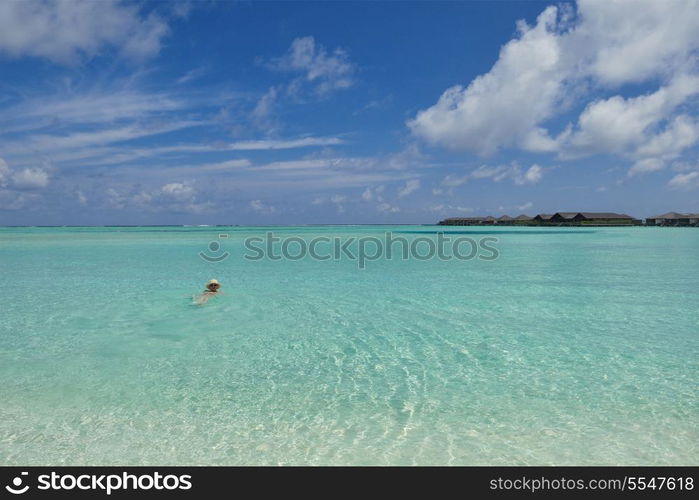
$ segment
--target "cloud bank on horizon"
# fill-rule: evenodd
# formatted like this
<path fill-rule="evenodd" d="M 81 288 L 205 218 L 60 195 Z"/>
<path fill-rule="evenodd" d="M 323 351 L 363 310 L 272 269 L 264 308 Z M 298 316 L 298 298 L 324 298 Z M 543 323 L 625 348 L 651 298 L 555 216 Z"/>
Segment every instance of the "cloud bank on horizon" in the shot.
<path fill-rule="evenodd" d="M 523 5 L 367 5 L 370 16 L 360 15 L 349 5 L 233 5 L 73 0 L 30 0 L 0 5 L 0 224 L 434 222 L 436 217 L 469 213 L 599 209 L 629 212 L 639 216 L 672 209 L 699 212 L 699 1 L 588 0 L 556 5 L 524 1 Z M 425 36 L 412 36 L 418 26 Z"/>

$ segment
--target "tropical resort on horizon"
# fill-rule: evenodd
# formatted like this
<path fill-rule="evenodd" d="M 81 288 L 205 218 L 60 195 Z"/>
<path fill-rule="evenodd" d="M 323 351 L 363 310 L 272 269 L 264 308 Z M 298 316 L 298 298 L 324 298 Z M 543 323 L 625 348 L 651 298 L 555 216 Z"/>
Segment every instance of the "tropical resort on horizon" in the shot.
<path fill-rule="evenodd" d="M 692 213 L 686 214 L 675 212 L 670 212 L 641 219 L 625 214 L 610 212 L 557 212 L 552 214 L 538 214 L 533 217 L 524 214 L 514 217 L 503 215 L 498 217 L 490 216 L 451 217 L 439 221 L 437 225 L 451 226 L 490 225 L 517 226 L 653 226 L 676 227 L 699 227 L 699 213 Z"/>

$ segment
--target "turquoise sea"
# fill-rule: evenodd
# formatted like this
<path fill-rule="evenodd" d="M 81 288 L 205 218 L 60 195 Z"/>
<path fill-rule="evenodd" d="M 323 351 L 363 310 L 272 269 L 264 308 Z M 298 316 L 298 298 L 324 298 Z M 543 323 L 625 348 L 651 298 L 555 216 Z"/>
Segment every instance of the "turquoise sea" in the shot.
<path fill-rule="evenodd" d="M 446 228 L 467 237 L 497 237 L 497 260 L 377 259 L 361 270 L 350 260 L 245 261 L 243 239 L 272 229 L 278 236 L 381 236 L 385 230 L 407 238 L 434 237 L 438 227 L 426 226 L 306 227 L 0 228 L 0 465 L 379 464 L 601 465 L 608 464 L 695 464 L 699 462 L 699 229 L 687 228 Z M 202 306 L 191 305 L 191 298 L 211 277 L 220 280 L 225 293 Z M 199 257 L 200 251 L 231 256 L 212 264 Z M 214 253 L 207 247 L 213 240 L 221 245 Z"/>

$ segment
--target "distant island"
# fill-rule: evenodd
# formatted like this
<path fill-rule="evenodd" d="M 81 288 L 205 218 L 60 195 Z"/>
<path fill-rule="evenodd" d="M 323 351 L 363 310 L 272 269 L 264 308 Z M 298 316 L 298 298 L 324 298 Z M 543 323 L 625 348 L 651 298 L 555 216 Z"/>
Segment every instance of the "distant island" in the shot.
<path fill-rule="evenodd" d="M 650 226 L 668 226 L 699 227 L 699 214 L 686 214 L 671 212 L 647 218 L 643 220 L 629 215 L 610 212 L 557 212 L 552 214 L 539 214 L 533 217 L 524 214 L 514 217 L 503 215 L 499 217 L 489 216 L 455 217 L 449 218 L 439 221 L 438 225 L 453 226 L 492 225 L 523 226 L 639 226 L 643 225 Z"/>

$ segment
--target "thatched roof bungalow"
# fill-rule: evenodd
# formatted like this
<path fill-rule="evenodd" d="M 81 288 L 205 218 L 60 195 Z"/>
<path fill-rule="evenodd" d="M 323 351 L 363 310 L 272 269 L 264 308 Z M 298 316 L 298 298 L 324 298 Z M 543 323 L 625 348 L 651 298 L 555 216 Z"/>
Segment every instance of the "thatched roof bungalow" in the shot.
<path fill-rule="evenodd" d="M 699 214 L 685 214 L 674 212 L 669 212 L 667 213 L 646 218 L 646 224 L 651 226 L 655 225 L 670 226 L 693 226 L 699 224 Z"/>
<path fill-rule="evenodd" d="M 557 212 L 551 216 L 550 223 L 567 223 L 582 224 L 605 225 L 628 225 L 639 224 L 642 222 L 628 215 L 610 212 Z"/>
<path fill-rule="evenodd" d="M 552 218 L 553 214 L 537 214 L 533 219 L 534 221 L 541 222 L 550 222 L 551 218 Z"/>

